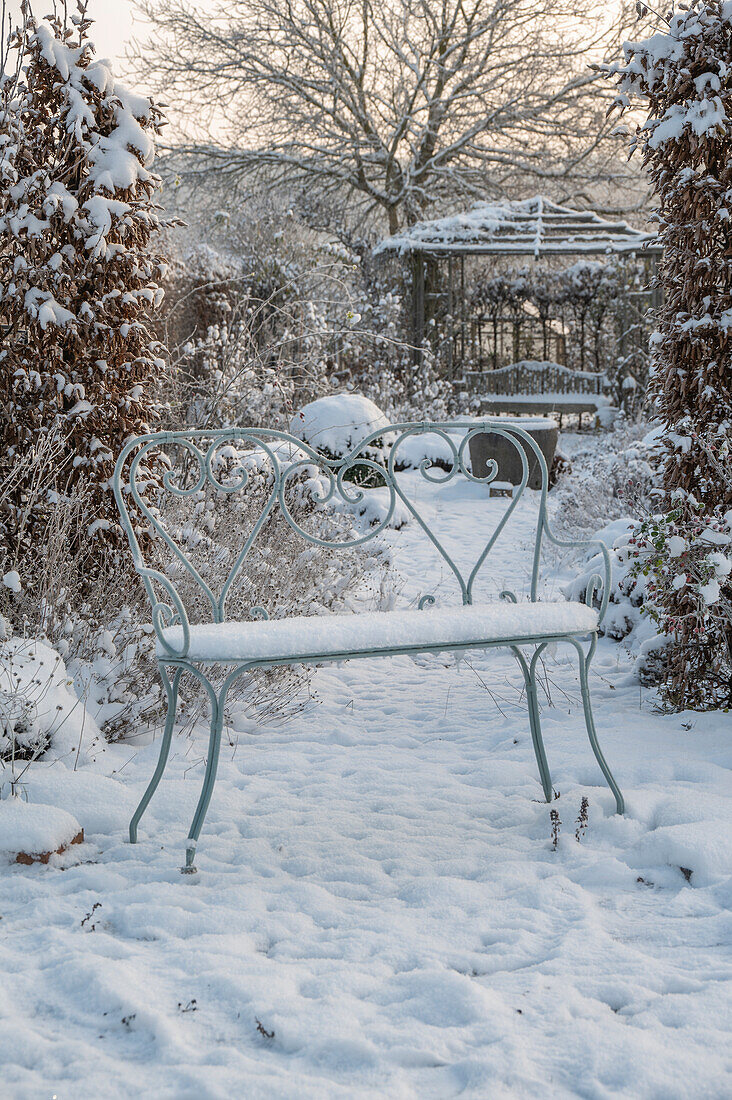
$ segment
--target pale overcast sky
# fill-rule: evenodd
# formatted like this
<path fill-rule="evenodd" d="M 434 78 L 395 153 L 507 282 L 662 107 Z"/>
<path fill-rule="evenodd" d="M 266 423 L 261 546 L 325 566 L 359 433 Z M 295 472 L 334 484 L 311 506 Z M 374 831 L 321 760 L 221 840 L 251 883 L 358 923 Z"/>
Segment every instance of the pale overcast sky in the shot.
<path fill-rule="evenodd" d="M 96 25 L 92 34 L 99 55 L 117 59 L 123 58 L 126 45 L 133 32 L 133 5 L 127 0 L 92 0 L 89 10 L 91 17 L 95 19 Z M 40 0 L 35 0 L 35 9 L 41 14 Z"/>
<path fill-rule="evenodd" d="M 128 41 L 133 36 L 133 21 L 134 5 L 132 0 L 91 0 L 88 13 L 96 22 L 92 35 L 99 56 L 112 58 L 119 63 L 116 67 L 121 72 L 124 68 L 124 56 Z M 52 10 L 52 0 L 32 0 L 32 7 L 37 17 L 42 17 Z M 134 24 L 136 32 L 141 37 L 144 33 L 144 26 L 141 22 L 139 15 L 134 14 Z M 15 17 L 19 8 L 19 0 L 10 0 L 8 7 Z M 206 8 L 211 0 L 198 0 L 197 8 Z M 73 9 L 73 0 L 69 4 L 69 8 Z"/>

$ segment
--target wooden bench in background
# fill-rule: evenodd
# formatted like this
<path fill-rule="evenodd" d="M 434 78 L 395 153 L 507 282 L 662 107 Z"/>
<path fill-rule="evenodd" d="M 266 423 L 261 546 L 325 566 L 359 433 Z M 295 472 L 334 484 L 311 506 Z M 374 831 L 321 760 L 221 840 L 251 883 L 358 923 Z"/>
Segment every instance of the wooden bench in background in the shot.
<path fill-rule="evenodd" d="M 525 360 L 498 369 L 482 372 L 466 371 L 462 379 L 454 382 L 479 398 L 479 413 L 539 414 L 557 416 L 561 428 L 563 414 L 578 414 L 581 428 L 583 414 L 588 414 L 604 425 L 612 423 L 617 410 L 607 395 L 608 379 L 604 373 L 573 370 L 550 361 Z"/>

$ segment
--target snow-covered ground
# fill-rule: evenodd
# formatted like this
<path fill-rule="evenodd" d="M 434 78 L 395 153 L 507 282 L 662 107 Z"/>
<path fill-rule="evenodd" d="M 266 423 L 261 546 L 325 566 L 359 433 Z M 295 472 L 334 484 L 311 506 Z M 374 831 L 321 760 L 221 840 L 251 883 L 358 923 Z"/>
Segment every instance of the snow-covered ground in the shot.
<path fill-rule="evenodd" d="M 158 743 L 111 745 L 89 742 L 62 760 L 39 760 L 24 776 L 27 797 L 71 812 L 87 839 L 46 865 L 17 866 L 0 855 L 0 1094 L 5 1097 L 308 1098 L 552 1097 L 729 1098 L 732 859 L 729 715 L 659 715 L 653 695 L 639 689 L 620 645 L 600 642 L 592 682 L 600 740 L 628 802 L 628 816 L 619 819 L 586 740 L 573 650 L 559 651 L 546 660 L 543 724 L 562 826 L 556 851 L 534 761 L 519 670 L 509 653 L 474 653 L 457 664 L 450 655 L 353 662 L 313 673 L 319 701 L 285 727 L 258 727 L 236 715 L 222 756 L 219 778 L 197 855 L 198 876 L 180 876 L 183 846 L 201 780 L 207 730 L 178 736 L 166 776 L 142 824 L 138 846 L 126 843 L 126 824 L 154 766 Z M 485 488 L 457 480 L 440 488 L 406 474 L 436 529 L 456 541 L 461 561 L 474 560 L 504 499 L 487 500 Z M 536 498 L 528 492 L 485 572 L 491 590 L 525 583 Z M 436 560 L 414 523 L 390 535 L 407 600 L 425 592 Z M 589 822 L 579 843 L 574 833 L 583 795 L 589 799 Z M 456 593 L 446 577 L 438 593 Z"/>

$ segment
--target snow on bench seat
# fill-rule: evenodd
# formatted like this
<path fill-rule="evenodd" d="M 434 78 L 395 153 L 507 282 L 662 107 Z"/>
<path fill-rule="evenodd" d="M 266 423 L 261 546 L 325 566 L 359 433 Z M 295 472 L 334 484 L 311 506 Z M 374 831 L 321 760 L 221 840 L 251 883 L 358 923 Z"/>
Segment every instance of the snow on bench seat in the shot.
<path fill-rule="evenodd" d="M 499 602 L 481 605 L 326 616 L 299 616 L 285 619 L 194 625 L 190 627 L 190 646 L 186 659 L 205 661 L 282 661 L 357 654 L 364 651 L 420 649 L 498 642 L 526 641 L 559 636 L 581 636 L 597 629 L 598 612 L 582 603 L 565 601 L 518 604 Z M 163 630 L 165 641 L 179 652 L 183 642 L 182 628 L 175 626 Z M 157 655 L 166 656 L 162 642 L 157 642 Z"/>
<path fill-rule="evenodd" d="M 610 399 L 605 395 L 579 391 L 572 392 L 545 392 L 512 394 L 488 393 L 480 396 L 481 402 L 509 406 L 525 404 L 543 404 L 557 406 L 580 403 L 594 406 L 598 408 L 611 405 Z"/>

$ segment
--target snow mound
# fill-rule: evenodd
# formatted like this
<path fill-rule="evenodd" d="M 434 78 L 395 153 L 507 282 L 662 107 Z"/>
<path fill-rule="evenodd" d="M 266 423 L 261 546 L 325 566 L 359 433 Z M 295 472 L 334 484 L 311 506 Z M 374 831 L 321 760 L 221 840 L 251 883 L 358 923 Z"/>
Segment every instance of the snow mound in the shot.
<path fill-rule="evenodd" d="M 627 545 L 627 536 L 631 536 L 636 523 L 635 519 L 630 515 L 619 517 L 592 534 L 592 539 L 602 541 L 610 551 L 621 546 Z"/>
<path fill-rule="evenodd" d="M 386 523 L 391 503 L 391 498 L 388 489 L 376 487 L 365 491 L 361 500 L 352 506 L 353 510 L 358 516 L 363 518 L 370 527 Z M 397 497 L 387 526 L 395 530 L 399 530 L 411 521 L 412 517 L 408 507 Z"/>
<path fill-rule="evenodd" d="M 0 853 L 14 857 L 19 854 L 38 856 L 59 851 L 77 838 L 81 832 L 81 827 L 76 819 L 68 812 L 48 805 L 27 802 L 13 797 L 0 801 Z"/>
<path fill-rule="evenodd" d="M 306 405 L 291 419 L 290 432 L 312 446 L 325 450 L 338 457 L 346 454 L 365 438 L 373 433 L 389 427 L 389 422 L 385 415 L 370 399 L 358 394 L 337 394 L 318 399 Z"/>
<path fill-rule="evenodd" d="M 427 432 L 409 436 L 400 443 L 396 451 L 396 468 L 419 468 L 424 462 L 429 466 L 435 465 L 443 467 L 447 470 L 452 469 L 455 461 L 453 452 L 447 440 L 433 432 Z M 464 460 L 469 466 L 469 452 L 466 446 L 464 453 Z M 461 435 L 456 435 L 455 440 L 456 447 L 460 445 Z"/>
<path fill-rule="evenodd" d="M 22 714 L 31 739 L 39 748 L 50 740 L 58 751 L 78 751 L 82 740 L 87 744 L 101 735 L 96 723 L 73 690 L 73 683 L 59 654 L 47 644 L 39 640 L 12 637 L 0 643 L 0 749 L 3 749 L 3 736 L 7 738 L 9 723 L 2 716 Z"/>

